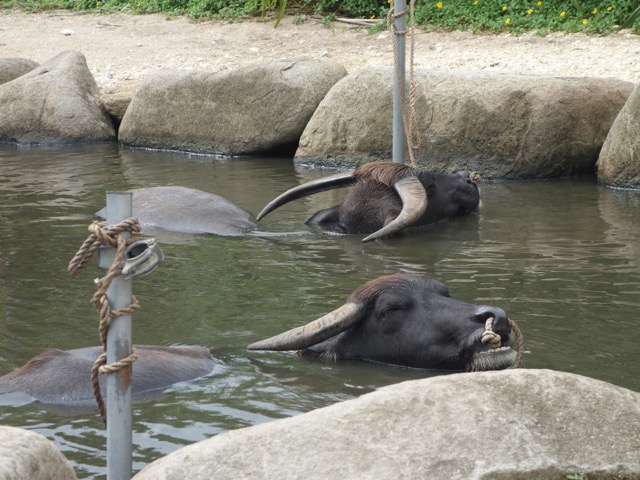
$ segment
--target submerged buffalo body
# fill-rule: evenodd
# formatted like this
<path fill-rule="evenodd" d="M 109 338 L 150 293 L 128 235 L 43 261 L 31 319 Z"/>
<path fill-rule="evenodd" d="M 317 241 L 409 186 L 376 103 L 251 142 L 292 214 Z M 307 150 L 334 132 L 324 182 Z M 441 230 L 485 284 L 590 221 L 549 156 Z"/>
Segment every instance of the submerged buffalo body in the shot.
<path fill-rule="evenodd" d="M 179 186 L 159 186 L 132 190 L 132 216 L 138 219 L 143 229 L 155 229 L 192 234 L 215 234 L 225 236 L 245 235 L 255 229 L 256 225 L 251 219 L 251 214 L 223 197 L 191 188 Z M 99 217 L 106 218 L 106 207 L 95 214 Z"/>
<path fill-rule="evenodd" d="M 479 212 L 480 197 L 477 185 L 480 176 L 466 172 L 451 174 L 432 173 L 418 170 L 401 164 L 388 162 L 370 162 L 351 172 L 347 172 L 317 180 L 292 188 L 269 203 L 257 216 L 258 221 L 275 209 L 293 200 L 322 191 L 348 186 L 353 186 L 342 203 L 333 207 L 319 211 L 307 220 L 307 224 L 317 226 L 329 231 L 345 234 L 368 234 L 364 242 L 400 233 L 409 227 L 420 227 L 455 217 Z"/>
<path fill-rule="evenodd" d="M 65 351 L 53 349 L 42 352 L 21 367 L 6 375 L 0 377 L 0 394 L 13 394 L 26 395 L 28 403 L 35 402 L 46 405 L 87 405 L 94 401 L 91 373 L 93 363 L 102 352 L 101 347 L 89 347 Z M 134 401 L 145 400 L 177 383 L 191 380 L 208 374 L 213 371 L 218 362 L 212 357 L 208 348 L 198 347 L 134 346 L 134 350 L 139 356 L 132 366 L 132 396 Z M 101 391 L 105 394 L 104 375 L 100 375 Z"/>
<path fill-rule="evenodd" d="M 265 340 L 248 345 L 250 350 L 298 350 L 301 354 L 317 356 L 333 360 L 352 359 L 379 362 L 416 368 L 461 371 L 494 370 L 517 366 L 521 338 L 515 325 L 500 308 L 465 303 L 450 297 L 447 287 L 439 282 L 408 274 L 397 274 L 381 277 L 366 284 L 352 293 L 346 304 L 334 311 L 310 323 Z"/>

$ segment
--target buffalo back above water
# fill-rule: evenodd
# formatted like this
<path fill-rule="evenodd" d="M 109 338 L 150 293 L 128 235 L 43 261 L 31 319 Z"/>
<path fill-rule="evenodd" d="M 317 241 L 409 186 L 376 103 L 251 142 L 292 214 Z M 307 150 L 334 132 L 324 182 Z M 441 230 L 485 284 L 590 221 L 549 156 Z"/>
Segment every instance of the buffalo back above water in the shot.
<path fill-rule="evenodd" d="M 17 394 L 26 395 L 36 402 L 47 405 L 86 405 L 95 402 L 91 377 L 91 369 L 94 362 L 103 350 L 96 346 L 65 351 L 54 349 L 47 350 L 39 354 L 17 369 L 10 373 L 0 377 L 0 394 Z M 139 356 L 132 366 L 132 394 L 134 401 L 147 399 L 176 383 L 187 381 L 209 374 L 219 363 L 212 357 L 208 348 L 200 347 L 172 347 L 135 345 L 134 350 Z M 104 375 L 100 375 L 101 391 L 105 395 Z"/>

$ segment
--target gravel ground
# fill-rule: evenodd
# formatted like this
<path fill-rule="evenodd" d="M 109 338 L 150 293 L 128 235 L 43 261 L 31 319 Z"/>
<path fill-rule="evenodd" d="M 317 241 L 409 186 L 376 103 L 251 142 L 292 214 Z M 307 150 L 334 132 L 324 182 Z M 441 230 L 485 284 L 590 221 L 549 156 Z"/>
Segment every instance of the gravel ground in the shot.
<path fill-rule="evenodd" d="M 237 23 L 193 22 L 183 18 L 167 19 L 160 15 L 97 15 L 63 11 L 37 14 L 19 13 L 0 13 L 0 57 L 23 57 L 42 63 L 64 50 L 72 49 L 81 51 L 103 94 L 128 93 L 135 91 L 148 75 L 159 70 L 192 70 L 215 71 L 228 70 L 260 62 L 303 57 L 328 59 L 343 64 L 350 72 L 365 66 L 393 65 L 392 35 L 386 31 L 370 34 L 364 28 L 337 21 L 326 27 L 317 19 L 309 19 L 297 25 L 288 17 L 275 29 L 273 21 L 249 21 Z M 618 78 L 636 83 L 640 80 L 640 37 L 627 31 L 607 36 L 576 34 L 568 35 L 556 33 L 544 36 L 532 34 L 514 35 L 475 34 L 467 32 L 418 32 L 415 36 L 414 66 L 445 70 L 467 70 L 582 77 L 586 76 Z"/>

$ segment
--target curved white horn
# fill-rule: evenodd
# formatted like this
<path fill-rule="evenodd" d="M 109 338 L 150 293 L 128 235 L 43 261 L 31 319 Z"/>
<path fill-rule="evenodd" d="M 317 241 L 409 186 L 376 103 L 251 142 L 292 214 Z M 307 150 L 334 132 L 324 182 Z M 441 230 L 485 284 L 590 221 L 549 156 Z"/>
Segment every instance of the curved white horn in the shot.
<path fill-rule="evenodd" d="M 275 209 L 291 201 L 313 194 L 332 189 L 343 187 L 351 184 L 355 180 L 353 176 L 353 171 L 349 171 L 311 181 L 301 185 L 292 188 L 283 193 L 266 205 L 256 217 L 258 221 Z"/>
<path fill-rule="evenodd" d="M 298 350 L 303 349 L 321 342 L 345 330 L 358 321 L 361 310 L 361 305 L 349 302 L 337 309 L 303 326 L 295 328 L 283 333 L 264 340 L 253 343 L 247 347 L 250 350 L 270 350 L 275 351 Z"/>
<path fill-rule="evenodd" d="M 426 192 L 422 184 L 416 176 L 408 176 L 397 181 L 393 186 L 400 196 L 403 205 L 402 210 L 398 216 L 392 221 L 377 231 L 371 234 L 361 241 L 368 242 L 397 232 L 412 225 L 422 216 L 426 209 L 428 201 Z"/>

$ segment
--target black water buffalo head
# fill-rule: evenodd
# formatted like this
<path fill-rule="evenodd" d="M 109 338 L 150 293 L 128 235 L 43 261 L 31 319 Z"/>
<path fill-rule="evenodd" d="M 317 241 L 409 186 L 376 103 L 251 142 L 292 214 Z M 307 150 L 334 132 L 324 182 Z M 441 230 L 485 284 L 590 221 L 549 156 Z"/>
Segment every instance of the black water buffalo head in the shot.
<path fill-rule="evenodd" d="M 350 172 L 342 173 L 300 185 L 285 192 L 269 203 L 257 216 L 258 221 L 276 208 L 293 200 L 322 191 L 352 185 L 351 190 L 341 204 L 315 213 L 306 223 L 337 233 L 350 234 L 367 234 L 364 242 L 396 234 L 410 227 L 418 227 L 459 216 L 478 212 L 480 203 L 478 187 L 479 175 L 466 172 L 452 174 L 432 173 L 418 170 L 405 165 L 389 162 L 370 162 Z"/>
<path fill-rule="evenodd" d="M 495 370 L 517 366 L 522 348 L 520 332 L 502 309 L 465 303 L 450 297 L 447 287 L 439 282 L 408 274 L 398 274 L 381 277 L 369 282 L 352 293 L 345 304 L 334 311 L 308 324 L 248 346 L 249 350 L 297 350 L 301 353 L 334 360 L 351 359 L 379 362 L 417 368 L 460 371 Z"/>

